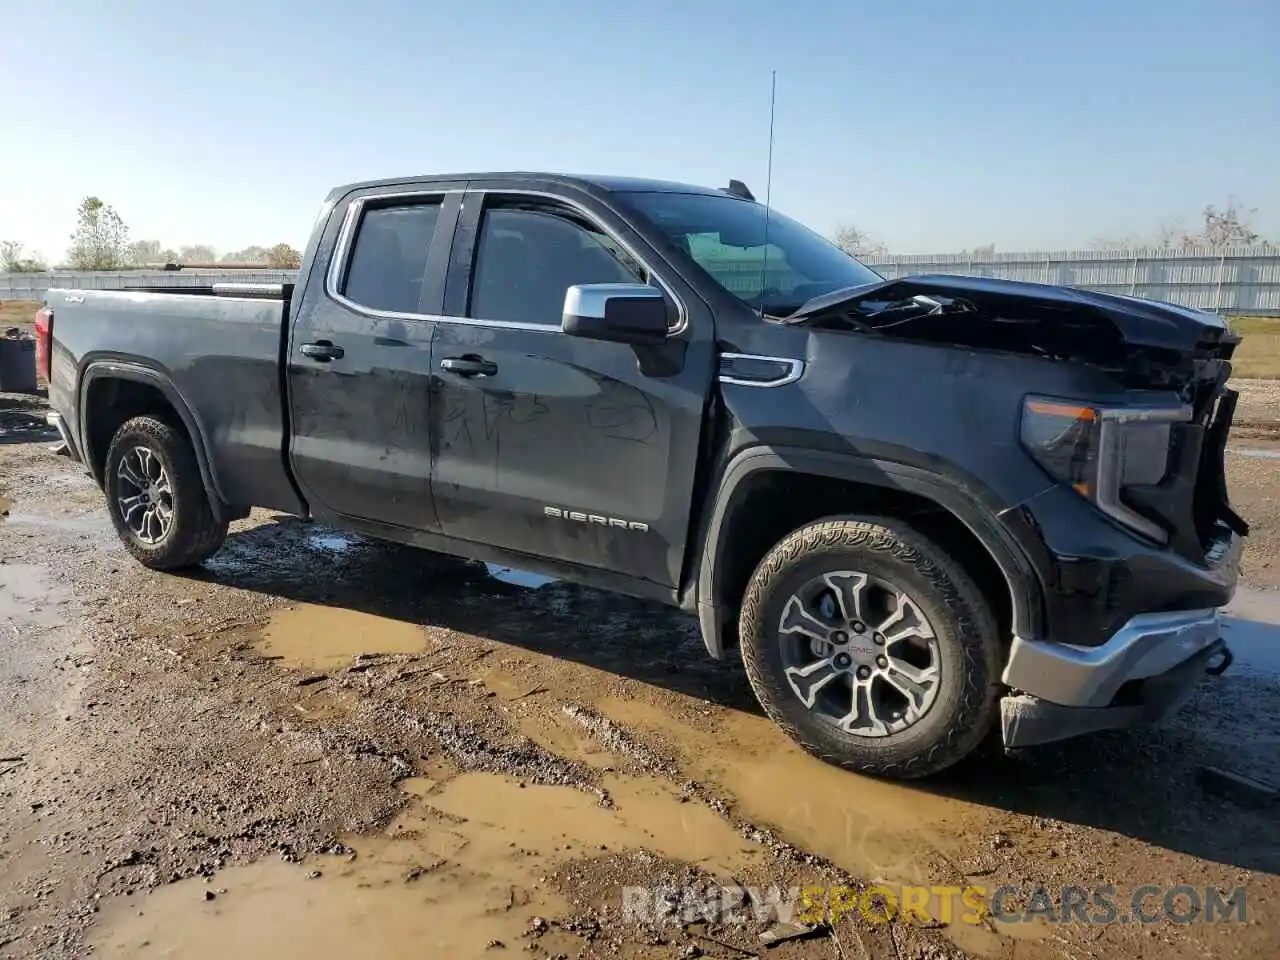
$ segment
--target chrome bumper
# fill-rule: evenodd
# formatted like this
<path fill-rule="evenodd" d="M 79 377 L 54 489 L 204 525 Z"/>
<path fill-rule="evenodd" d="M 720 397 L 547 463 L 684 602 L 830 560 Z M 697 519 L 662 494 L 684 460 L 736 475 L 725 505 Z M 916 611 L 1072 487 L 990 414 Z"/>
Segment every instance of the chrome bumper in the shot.
<path fill-rule="evenodd" d="M 1059 706 L 1108 707 L 1121 686 L 1126 682 L 1154 677 L 1169 671 L 1212 645 L 1220 636 L 1220 622 L 1217 608 L 1178 612 L 1144 614 L 1133 617 L 1104 644 L 1090 648 L 1014 638 L 1002 680 L 1008 686 Z"/>
<path fill-rule="evenodd" d="M 1133 617 L 1105 643 L 1095 649 L 1015 638 L 1002 679 L 1012 690 L 1001 702 L 1002 737 L 1006 747 L 1032 746 L 1096 731 L 1159 722 L 1183 706 L 1204 673 L 1221 674 L 1231 662 L 1231 653 L 1221 638 L 1218 609 L 1146 614 Z M 1138 683 L 1122 697 L 1117 697 L 1125 683 Z"/>

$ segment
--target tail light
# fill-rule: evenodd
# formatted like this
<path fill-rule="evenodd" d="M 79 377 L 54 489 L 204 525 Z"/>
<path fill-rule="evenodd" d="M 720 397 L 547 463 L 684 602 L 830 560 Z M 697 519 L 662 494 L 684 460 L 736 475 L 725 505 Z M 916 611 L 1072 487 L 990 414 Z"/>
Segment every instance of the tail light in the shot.
<path fill-rule="evenodd" d="M 36 359 L 38 375 L 47 382 L 51 380 L 53 329 L 54 314 L 51 308 L 44 306 L 37 312 L 34 324 L 36 335 Z"/>

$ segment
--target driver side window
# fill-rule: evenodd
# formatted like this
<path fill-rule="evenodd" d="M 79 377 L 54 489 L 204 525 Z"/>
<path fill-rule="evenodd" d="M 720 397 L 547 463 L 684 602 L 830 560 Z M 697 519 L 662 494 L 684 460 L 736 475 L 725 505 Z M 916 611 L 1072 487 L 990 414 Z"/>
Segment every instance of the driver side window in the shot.
<path fill-rule="evenodd" d="M 521 202 L 487 207 L 482 217 L 467 315 L 477 319 L 560 325 L 566 288 L 579 283 L 647 283 L 644 269 L 608 235 L 574 211 L 552 204 L 533 204 Z"/>

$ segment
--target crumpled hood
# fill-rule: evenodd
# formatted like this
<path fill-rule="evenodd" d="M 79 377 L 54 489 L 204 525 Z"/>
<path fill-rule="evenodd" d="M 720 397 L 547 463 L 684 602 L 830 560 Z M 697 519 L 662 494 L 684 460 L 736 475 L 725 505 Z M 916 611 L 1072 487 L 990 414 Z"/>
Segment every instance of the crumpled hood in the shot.
<path fill-rule="evenodd" d="M 969 342 L 976 334 L 985 340 L 999 329 L 1009 334 L 1009 347 L 1032 332 L 1028 325 L 1038 327 L 1054 341 L 1070 331 L 1121 341 L 1133 347 L 1190 353 L 1203 344 L 1235 339 L 1224 320 L 1215 314 L 1162 302 L 1052 285 L 976 277 L 945 275 L 919 275 L 841 290 L 812 299 L 785 320 L 789 323 L 803 323 L 843 315 L 855 325 L 904 338 Z M 983 336 L 976 330 L 962 330 L 965 323 L 997 327 Z M 933 309 L 923 302 L 911 303 L 919 296 L 935 301 Z M 944 336 L 920 335 L 926 327 Z M 998 348 L 1007 345 L 994 341 L 987 345 Z M 1107 326 L 1114 334 L 1105 336 Z"/>

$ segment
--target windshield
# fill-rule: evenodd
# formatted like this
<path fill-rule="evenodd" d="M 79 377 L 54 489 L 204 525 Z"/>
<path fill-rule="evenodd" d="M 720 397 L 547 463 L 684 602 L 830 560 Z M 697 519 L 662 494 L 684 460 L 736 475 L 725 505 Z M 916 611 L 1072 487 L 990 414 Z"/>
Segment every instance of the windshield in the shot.
<path fill-rule="evenodd" d="M 726 195 L 661 192 L 629 192 L 623 198 L 685 252 L 723 288 L 754 309 L 784 317 L 814 297 L 840 289 L 878 282 L 883 278 L 816 233 L 773 209 L 768 216 L 768 245 L 764 246 L 766 206 Z"/>

